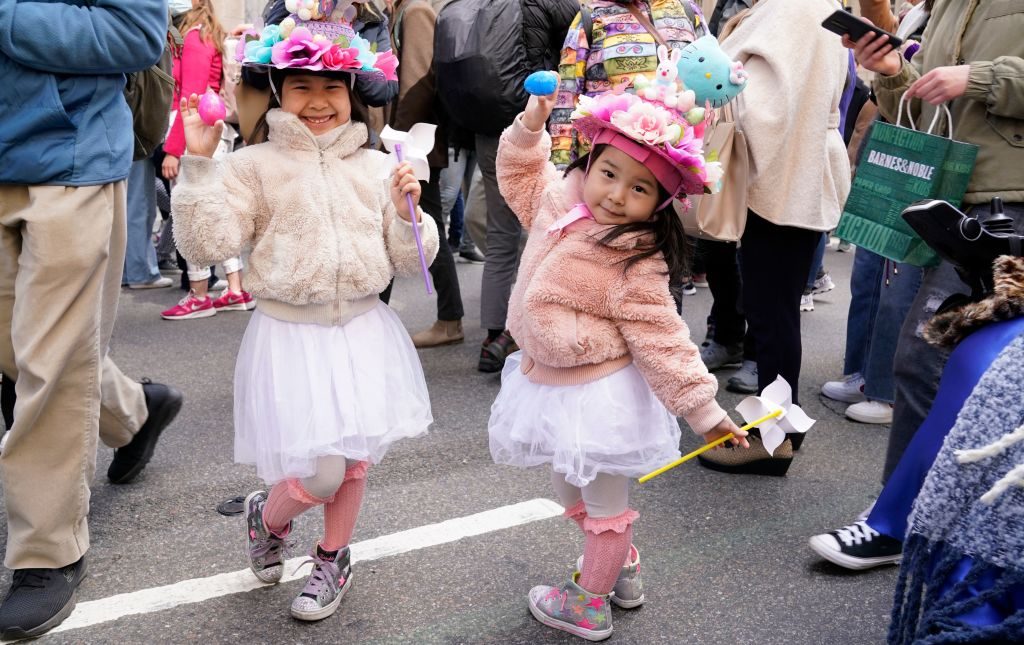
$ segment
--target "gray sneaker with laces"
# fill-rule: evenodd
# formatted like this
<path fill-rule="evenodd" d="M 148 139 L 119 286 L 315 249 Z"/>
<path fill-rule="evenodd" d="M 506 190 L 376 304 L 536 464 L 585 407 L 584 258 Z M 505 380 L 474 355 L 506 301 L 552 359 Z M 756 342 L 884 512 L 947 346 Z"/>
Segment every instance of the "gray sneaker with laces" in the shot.
<path fill-rule="evenodd" d="M 712 340 L 700 348 L 700 356 L 708 371 L 714 371 L 722 368 L 728 365 L 740 363 L 743 358 L 743 349 L 741 345 L 736 345 L 726 346 Z"/>
<path fill-rule="evenodd" d="M 642 579 L 640 573 L 639 553 L 635 546 L 631 545 L 629 563 L 623 566 L 616 581 L 610 601 L 617 606 L 624 609 L 630 609 L 638 607 L 645 603 L 645 599 Z M 580 556 L 576 563 L 577 571 L 582 571 L 584 557 Z"/>
<path fill-rule="evenodd" d="M 756 393 L 758 389 L 758 373 L 756 361 L 743 361 L 741 368 L 731 377 L 727 381 L 726 389 L 731 392 L 750 394 Z"/>
<path fill-rule="evenodd" d="M 277 583 L 283 577 L 283 550 L 285 545 L 284 538 L 273 534 L 263 523 L 263 512 L 267 499 L 267 493 L 263 491 L 255 491 L 247 496 L 244 505 L 245 512 L 247 553 L 250 568 L 259 580 L 265 583 Z M 290 523 L 286 533 L 292 528 Z"/>
<path fill-rule="evenodd" d="M 352 582 L 350 559 L 350 549 L 346 547 L 341 549 L 334 554 L 326 554 L 318 548 L 310 555 L 314 567 L 301 593 L 296 597 L 291 606 L 291 615 L 297 619 L 305 621 L 317 621 L 328 617 L 335 612 Z"/>

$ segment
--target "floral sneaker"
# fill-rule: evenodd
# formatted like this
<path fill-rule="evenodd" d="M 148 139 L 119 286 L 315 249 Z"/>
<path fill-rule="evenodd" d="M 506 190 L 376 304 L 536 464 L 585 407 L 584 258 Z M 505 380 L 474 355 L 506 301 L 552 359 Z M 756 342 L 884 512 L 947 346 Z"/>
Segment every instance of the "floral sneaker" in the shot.
<path fill-rule="evenodd" d="M 645 601 L 642 579 L 640 573 L 639 553 L 635 546 L 630 546 L 629 563 L 623 566 L 616 581 L 610 601 L 621 609 L 631 609 L 641 606 Z M 577 562 L 577 571 L 582 571 L 583 559 L 581 555 Z"/>
<path fill-rule="evenodd" d="M 345 547 L 334 553 L 325 552 L 318 546 L 311 555 L 314 567 L 301 593 L 296 597 L 291 606 L 291 615 L 297 619 L 305 621 L 317 621 L 328 617 L 334 613 L 351 585 L 352 580 L 350 560 L 350 549 Z"/>
<path fill-rule="evenodd" d="M 571 580 L 557 587 L 542 585 L 534 587 L 528 594 L 528 603 L 532 615 L 544 625 L 573 634 L 589 641 L 600 641 L 609 638 L 613 632 L 611 608 L 609 602 L 610 596 L 590 594 L 577 584 L 579 574 L 575 573 Z"/>
<path fill-rule="evenodd" d="M 265 583 L 277 583 L 283 577 L 283 552 L 285 545 L 284 538 L 276 535 L 267 528 L 263 521 L 263 512 L 267 499 L 267 493 L 263 491 L 255 491 L 247 496 L 244 503 L 246 526 L 247 553 L 250 568 L 259 580 Z M 292 528 L 290 522 L 285 534 Z"/>

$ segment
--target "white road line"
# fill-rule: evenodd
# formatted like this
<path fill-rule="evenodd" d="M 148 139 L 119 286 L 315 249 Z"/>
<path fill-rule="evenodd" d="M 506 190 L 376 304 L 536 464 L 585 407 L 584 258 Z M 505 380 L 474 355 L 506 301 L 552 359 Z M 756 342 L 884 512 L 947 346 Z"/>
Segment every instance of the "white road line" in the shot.
<path fill-rule="evenodd" d="M 48 633 L 52 634 L 95 625 L 132 615 L 149 613 L 173 608 L 181 605 L 197 603 L 222 596 L 245 592 L 265 586 L 256 579 L 249 569 L 183 581 L 169 585 L 120 594 L 98 600 L 79 603 L 73 613 L 59 626 Z M 549 499 L 538 498 L 524 502 L 416 528 L 352 544 L 352 562 L 370 561 L 456 541 L 462 539 L 554 517 L 562 513 L 564 508 Z M 292 558 L 286 562 L 284 582 L 308 576 L 308 567 L 299 572 L 294 571 L 305 558 Z"/>

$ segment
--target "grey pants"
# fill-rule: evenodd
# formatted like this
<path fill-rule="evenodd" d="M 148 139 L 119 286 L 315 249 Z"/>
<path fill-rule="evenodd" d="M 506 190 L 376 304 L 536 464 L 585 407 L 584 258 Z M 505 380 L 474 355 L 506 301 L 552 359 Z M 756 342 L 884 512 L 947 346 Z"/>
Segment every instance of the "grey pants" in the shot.
<path fill-rule="evenodd" d="M 522 226 L 500 193 L 496 176 L 495 161 L 500 138 L 476 134 L 477 161 L 482 174 L 486 194 L 487 210 L 486 257 L 481 286 L 481 328 L 486 329 L 505 329 L 509 298 L 517 272 L 521 248 Z"/>
<path fill-rule="evenodd" d="M 892 423 L 883 473 L 883 485 L 895 469 L 912 438 L 930 411 L 948 355 L 948 351 L 928 344 L 922 337 L 923 327 L 946 299 L 956 293 L 969 293 L 969 289 L 961 282 L 952 265 L 944 262 L 937 267 L 925 269 L 920 287 L 901 329 L 894 360 L 895 398 Z M 1005 204 L 1005 213 L 1014 218 L 1016 231 L 1024 234 L 1024 204 Z M 970 213 L 986 213 L 989 205 L 972 206 Z"/>

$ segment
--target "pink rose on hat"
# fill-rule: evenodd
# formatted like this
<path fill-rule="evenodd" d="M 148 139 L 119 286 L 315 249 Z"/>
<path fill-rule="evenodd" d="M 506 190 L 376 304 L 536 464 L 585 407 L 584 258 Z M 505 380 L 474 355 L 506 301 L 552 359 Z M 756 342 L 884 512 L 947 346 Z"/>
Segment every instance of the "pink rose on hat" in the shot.
<path fill-rule="evenodd" d="M 332 47 L 332 43 L 322 36 L 315 37 L 309 30 L 303 27 L 295 27 L 285 40 L 280 41 L 273 46 L 271 61 L 278 67 L 302 67 L 314 71 L 323 69 L 322 57 Z"/>
<path fill-rule="evenodd" d="M 678 127 L 669 127 L 675 125 L 674 121 L 667 111 L 649 103 L 639 101 L 631 105 L 628 110 L 614 112 L 611 116 L 611 123 L 629 136 L 650 145 L 658 145 L 672 140 L 679 134 Z"/>

